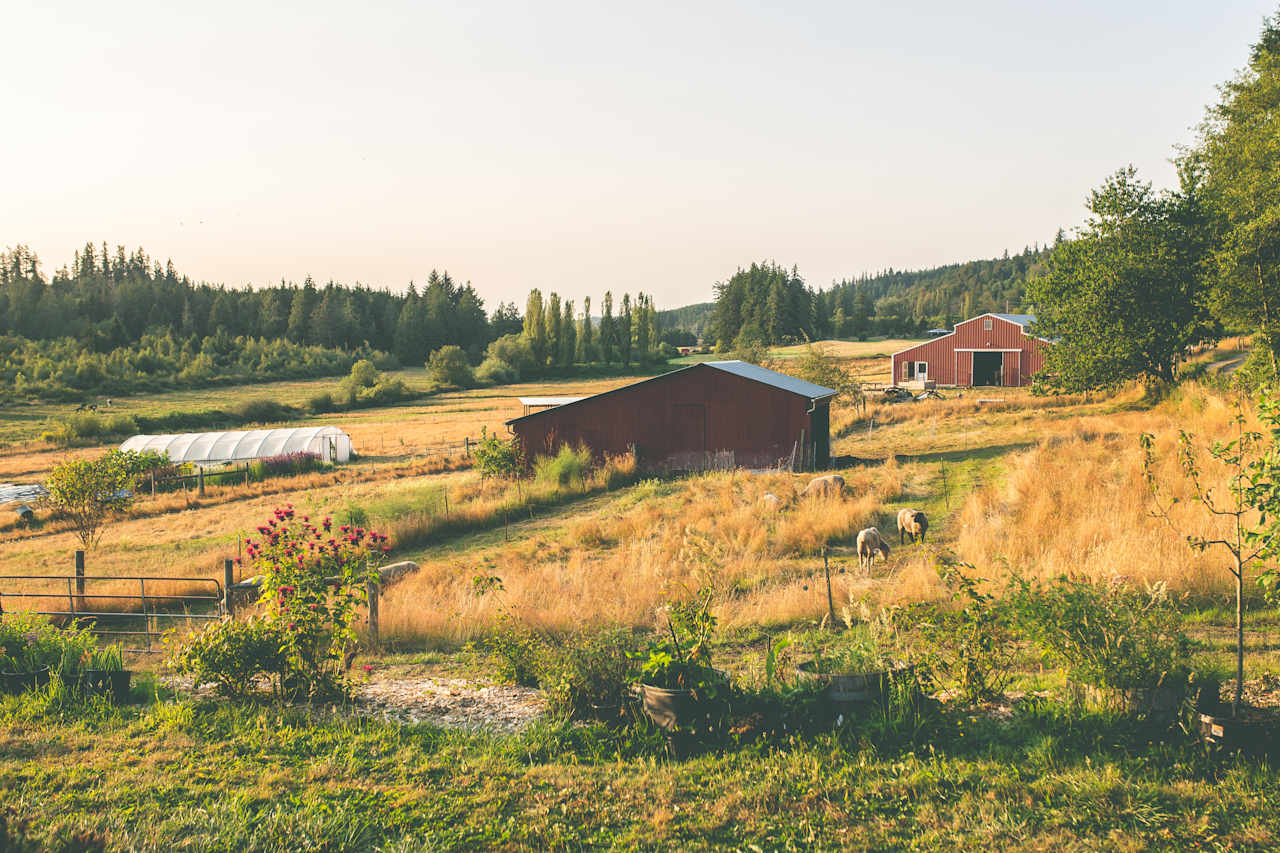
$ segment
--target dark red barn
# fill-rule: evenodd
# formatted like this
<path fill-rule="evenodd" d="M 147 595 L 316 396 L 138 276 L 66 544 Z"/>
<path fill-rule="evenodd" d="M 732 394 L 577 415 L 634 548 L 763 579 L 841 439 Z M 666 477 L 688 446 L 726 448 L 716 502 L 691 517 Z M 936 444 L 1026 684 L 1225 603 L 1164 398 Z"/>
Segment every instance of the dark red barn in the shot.
<path fill-rule="evenodd" d="M 639 463 L 646 468 L 677 470 L 738 467 L 761 468 L 793 463 L 805 467 L 826 468 L 830 460 L 829 403 L 837 391 L 741 361 L 721 361 L 696 364 L 613 390 L 515 418 L 506 424 L 522 444 L 527 458 L 555 452 L 561 445 L 587 444 L 597 455 L 625 453 L 634 448 Z"/>
<path fill-rule="evenodd" d="M 951 333 L 892 354 L 892 381 L 896 384 L 929 380 L 948 386 L 1030 386 L 1033 377 L 1043 366 L 1045 348 L 1051 345 L 1049 341 L 1028 334 L 1025 329 L 1036 321 L 1033 315 L 988 313 L 957 324 Z"/>

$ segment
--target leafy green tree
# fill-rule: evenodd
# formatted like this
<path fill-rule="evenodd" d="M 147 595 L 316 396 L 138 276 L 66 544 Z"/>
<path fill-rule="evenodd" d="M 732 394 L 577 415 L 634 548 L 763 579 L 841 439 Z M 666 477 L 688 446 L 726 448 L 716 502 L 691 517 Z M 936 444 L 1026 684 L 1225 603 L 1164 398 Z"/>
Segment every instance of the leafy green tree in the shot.
<path fill-rule="evenodd" d="M 458 345 L 447 345 L 434 351 L 427 362 L 428 374 L 433 381 L 441 385 L 462 388 L 469 388 L 475 386 L 475 375 L 464 351 Z"/>
<path fill-rule="evenodd" d="M 1214 307 L 1224 320 L 1258 331 L 1257 344 L 1265 350 L 1273 381 L 1280 376 L 1280 171 L 1277 167 L 1277 141 L 1280 137 L 1280 14 L 1269 18 L 1244 70 L 1221 90 L 1221 101 L 1209 108 L 1197 148 L 1187 158 L 1196 167 L 1204 168 L 1204 199 L 1212 212 L 1215 237 L 1212 259 L 1218 279 L 1214 291 Z"/>
<path fill-rule="evenodd" d="M 564 303 L 561 330 L 561 350 L 559 358 L 560 365 L 564 367 L 570 367 L 574 364 L 577 352 L 577 337 L 573 313 L 573 301 L 569 300 Z"/>
<path fill-rule="evenodd" d="M 117 450 L 113 450 L 95 459 L 69 459 L 55 465 L 45 483 L 48 494 L 45 500 L 57 513 L 68 518 L 72 523 L 85 551 L 93 548 L 99 540 L 104 527 L 110 515 L 128 508 L 134 499 L 130 491 L 133 475 L 130 469 L 130 459 Z"/>
<path fill-rule="evenodd" d="M 498 436 L 489 434 L 486 426 L 482 426 L 482 436 L 473 451 L 477 468 L 483 478 L 516 479 L 524 472 L 525 465 L 518 439 L 500 440 Z"/>
<path fill-rule="evenodd" d="M 601 361 L 606 364 L 614 363 L 617 352 L 617 340 L 615 319 L 613 313 L 613 297 L 611 291 L 606 291 L 603 302 L 599 339 Z"/>
<path fill-rule="evenodd" d="M 625 367 L 629 367 L 632 361 L 633 345 L 632 332 L 633 319 L 631 298 L 629 294 L 624 294 L 621 306 L 621 312 L 615 324 L 619 357 L 619 362 Z"/>
<path fill-rule="evenodd" d="M 528 342 L 538 370 L 547 364 L 548 346 L 546 326 L 546 316 L 541 291 L 535 288 L 529 294 L 524 320 L 523 335 Z"/>
<path fill-rule="evenodd" d="M 1265 396 L 1259 401 L 1259 415 L 1267 434 L 1245 428 L 1245 415 L 1238 405 L 1233 421 L 1237 432 L 1233 439 L 1212 441 L 1208 449 L 1210 457 L 1227 476 L 1227 495 L 1217 494 L 1203 482 L 1203 464 L 1193 435 L 1180 430 L 1178 454 L 1180 469 L 1191 490 L 1191 500 L 1212 520 L 1223 525 L 1221 536 L 1184 535 L 1189 546 L 1198 551 L 1218 550 L 1229 555 L 1228 569 L 1235 583 L 1236 675 L 1233 713 L 1238 713 L 1243 694 L 1245 646 L 1244 619 L 1246 576 L 1265 562 L 1280 559 L 1280 402 Z M 1154 436 L 1146 432 L 1140 437 L 1144 474 L 1154 502 L 1153 513 L 1181 533 L 1170 511 L 1181 499 L 1169 493 L 1155 475 Z M 1261 573 L 1257 580 L 1271 598 L 1280 587 L 1280 572 L 1272 568 Z"/>
<path fill-rule="evenodd" d="M 1193 175 L 1185 175 L 1183 192 L 1158 194 L 1129 167 L 1118 171 L 1091 194 L 1088 204 L 1091 215 L 1078 238 L 1061 243 L 1050 258 L 1048 274 L 1031 282 L 1029 292 L 1038 312 L 1034 332 L 1055 342 L 1047 351 L 1044 375 L 1048 385 L 1071 392 L 1111 386 L 1136 378 L 1174 383 L 1178 363 L 1189 347 L 1211 337 L 1204 281 L 1199 268 L 1204 251 L 1197 225 L 1197 202 Z"/>
<path fill-rule="evenodd" d="M 593 326 L 591 318 L 591 299 L 588 295 L 583 302 L 583 313 L 579 322 L 577 337 L 578 343 L 577 361 L 584 364 L 588 364 L 596 360 L 596 353 Z"/>
<path fill-rule="evenodd" d="M 634 328 L 634 349 L 637 360 L 643 363 L 648 362 L 651 357 L 650 323 L 648 317 L 648 306 L 647 297 L 642 293 L 637 293 Z"/>

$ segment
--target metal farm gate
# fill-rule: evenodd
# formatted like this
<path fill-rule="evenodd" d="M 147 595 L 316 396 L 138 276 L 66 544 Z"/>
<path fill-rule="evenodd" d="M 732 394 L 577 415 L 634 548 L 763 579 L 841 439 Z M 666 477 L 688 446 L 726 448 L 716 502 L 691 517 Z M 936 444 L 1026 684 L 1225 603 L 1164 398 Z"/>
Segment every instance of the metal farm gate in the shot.
<path fill-rule="evenodd" d="M 4 613 L 7 601 L 36 602 L 35 609 L 15 608 L 47 617 L 57 624 L 89 627 L 97 636 L 120 641 L 126 651 L 141 653 L 159 653 L 158 640 L 180 621 L 221 620 L 228 611 L 227 586 L 215 578 L 123 575 L 87 575 L 84 570 L 84 553 L 77 550 L 74 575 L 0 575 L 0 614 Z M 110 583 L 115 591 L 101 591 L 105 583 Z M 227 560 L 226 574 L 229 581 L 231 560 Z M 91 584 L 98 585 L 99 591 L 91 591 Z M 37 583 L 42 589 L 31 589 Z"/>

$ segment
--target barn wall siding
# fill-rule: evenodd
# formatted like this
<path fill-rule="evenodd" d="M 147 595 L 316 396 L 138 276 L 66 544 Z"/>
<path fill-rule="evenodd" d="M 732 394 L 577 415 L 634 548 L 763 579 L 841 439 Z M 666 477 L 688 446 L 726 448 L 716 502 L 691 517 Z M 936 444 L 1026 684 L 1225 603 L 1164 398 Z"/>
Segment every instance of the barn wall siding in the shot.
<path fill-rule="evenodd" d="M 973 382 L 973 350 L 1005 350 L 1003 380 L 1006 385 L 1031 385 L 1036 372 L 1043 369 L 1045 341 L 1024 335 L 1023 326 L 995 316 L 984 317 L 980 316 L 957 324 L 952 334 L 919 344 L 892 357 L 893 382 L 903 382 L 907 362 L 925 361 L 929 363 L 928 377 L 941 385 L 971 386 Z M 983 329 L 983 320 L 991 320 L 992 329 Z"/>
<path fill-rule="evenodd" d="M 810 401 L 795 394 L 711 367 L 680 371 L 573 404 L 549 409 L 511 424 L 511 430 L 520 441 L 528 457 L 552 453 L 565 444 L 585 443 L 598 455 L 623 454 L 634 448 L 639 462 L 647 467 L 686 469 L 717 467 L 771 467 L 790 457 L 802 434 L 806 444 L 812 444 Z"/>

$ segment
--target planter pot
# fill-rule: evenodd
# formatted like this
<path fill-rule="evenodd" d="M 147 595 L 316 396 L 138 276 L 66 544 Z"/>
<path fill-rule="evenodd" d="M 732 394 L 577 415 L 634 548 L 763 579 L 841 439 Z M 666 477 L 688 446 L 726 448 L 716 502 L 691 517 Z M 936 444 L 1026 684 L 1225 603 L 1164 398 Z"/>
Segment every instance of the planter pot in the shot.
<path fill-rule="evenodd" d="M 898 679 L 913 679 L 915 667 L 910 665 L 901 665 L 892 669 L 858 673 L 829 673 L 817 672 L 814 660 L 797 665 L 798 670 L 812 678 L 826 684 L 825 695 L 829 702 L 838 707 L 842 708 L 882 702 L 888 697 L 890 688 Z"/>
<path fill-rule="evenodd" d="M 121 705 L 127 701 L 130 687 L 132 674 L 130 670 L 118 670 L 109 673 L 109 680 L 110 692 L 114 702 Z"/>
<path fill-rule="evenodd" d="M 645 712 L 655 724 L 667 731 L 672 731 L 682 724 L 686 725 L 697 716 L 701 703 L 690 689 L 668 689 L 645 684 L 641 684 L 638 691 Z"/>
<path fill-rule="evenodd" d="M 17 673 L 7 672 L 0 675 L 6 693 L 19 693 L 41 687 L 49 683 L 50 675 L 50 668 L 46 666 L 34 671 Z"/>
<path fill-rule="evenodd" d="M 84 670 L 77 675 L 76 682 L 77 687 L 83 692 L 97 694 L 111 697 L 117 704 L 127 699 L 132 674 L 130 670 Z"/>
<path fill-rule="evenodd" d="M 1173 720 L 1178 714 L 1187 698 L 1189 687 L 1186 683 L 1153 687 L 1111 688 L 1099 688 L 1092 685 L 1074 685 L 1077 695 L 1092 705 L 1109 709 L 1130 716 Z"/>
<path fill-rule="evenodd" d="M 1280 719 L 1274 709 L 1263 709 L 1242 707 L 1238 716 L 1231 716 L 1225 711 L 1221 714 L 1209 714 L 1203 713 L 1199 715 L 1201 740 L 1211 752 L 1241 752 L 1254 755 L 1276 755 L 1280 740 Z"/>

